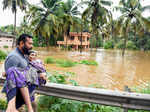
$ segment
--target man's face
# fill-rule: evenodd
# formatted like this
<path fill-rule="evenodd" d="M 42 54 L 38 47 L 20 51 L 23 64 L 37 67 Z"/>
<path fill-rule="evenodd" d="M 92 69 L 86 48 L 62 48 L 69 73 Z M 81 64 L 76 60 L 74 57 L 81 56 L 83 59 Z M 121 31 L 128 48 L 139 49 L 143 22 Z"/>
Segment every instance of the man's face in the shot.
<path fill-rule="evenodd" d="M 32 46 L 33 42 L 32 38 L 26 38 L 26 42 L 24 44 L 23 42 L 22 49 L 25 55 L 26 53 L 28 55 L 29 54 L 29 50 L 31 50 L 33 46 L 33 44 Z"/>
<path fill-rule="evenodd" d="M 24 46 L 29 50 L 31 50 L 33 46 L 33 42 L 32 38 L 27 38 L 25 43 Z"/>

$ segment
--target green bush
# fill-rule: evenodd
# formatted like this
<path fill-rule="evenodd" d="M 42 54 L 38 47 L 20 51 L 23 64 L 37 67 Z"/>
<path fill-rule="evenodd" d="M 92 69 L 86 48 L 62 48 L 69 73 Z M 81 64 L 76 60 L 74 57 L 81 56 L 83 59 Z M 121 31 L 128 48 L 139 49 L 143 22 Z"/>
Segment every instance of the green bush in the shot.
<path fill-rule="evenodd" d="M 0 100 L 0 110 L 5 110 L 7 106 L 7 102 L 1 99 Z"/>
<path fill-rule="evenodd" d="M 4 45 L 3 48 L 8 48 L 8 46 L 6 45 Z"/>
<path fill-rule="evenodd" d="M 115 46 L 115 48 L 119 49 L 123 49 L 124 48 L 124 44 L 123 40 L 120 40 Z"/>
<path fill-rule="evenodd" d="M 94 47 L 95 49 L 97 42 L 95 37 L 91 37 L 89 41 L 90 41 L 90 45 L 93 49 Z"/>
<path fill-rule="evenodd" d="M 130 50 L 136 50 L 137 48 L 135 44 L 133 43 L 135 42 L 129 41 L 128 40 L 126 48 Z"/>
<path fill-rule="evenodd" d="M 0 50 L 0 61 L 1 61 L 5 59 L 7 55 L 4 51 Z"/>
<path fill-rule="evenodd" d="M 84 60 L 83 60 L 79 62 L 79 64 L 92 65 L 97 65 L 99 64 L 95 61 L 90 60 L 92 61 Z"/>
<path fill-rule="evenodd" d="M 111 40 L 107 41 L 104 43 L 104 49 L 110 49 L 114 48 L 114 42 Z"/>
<path fill-rule="evenodd" d="M 47 64 L 51 64 L 55 63 L 55 59 L 51 57 L 48 57 L 43 61 Z"/>
<path fill-rule="evenodd" d="M 145 46 L 144 44 L 144 49 L 146 50 L 150 50 L 150 40 L 149 38 L 146 42 Z"/>

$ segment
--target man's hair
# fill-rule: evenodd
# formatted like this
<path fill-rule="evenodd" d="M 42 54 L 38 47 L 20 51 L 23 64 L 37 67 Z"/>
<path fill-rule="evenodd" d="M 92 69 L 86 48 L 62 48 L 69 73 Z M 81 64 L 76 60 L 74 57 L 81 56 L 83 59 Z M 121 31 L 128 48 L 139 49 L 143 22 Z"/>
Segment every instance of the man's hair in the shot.
<path fill-rule="evenodd" d="M 33 38 L 31 35 L 27 34 L 22 34 L 22 36 L 21 34 L 17 40 L 17 45 L 19 45 L 22 40 L 24 43 L 27 41 L 27 38 Z"/>

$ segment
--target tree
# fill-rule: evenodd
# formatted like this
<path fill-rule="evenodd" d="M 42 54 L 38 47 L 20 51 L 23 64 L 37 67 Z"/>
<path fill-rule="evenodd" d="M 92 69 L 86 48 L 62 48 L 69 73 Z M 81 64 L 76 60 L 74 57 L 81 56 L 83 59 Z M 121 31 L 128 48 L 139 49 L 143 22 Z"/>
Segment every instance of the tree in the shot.
<path fill-rule="evenodd" d="M 98 36 L 100 31 L 102 35 L 102 27 L 108 23 L 111 19 L 111 12 L 104 6 L 111 6 L 112 2 L 104 0 L 91 0 L 93 1 L 89 0 L 91 1 L 86 1 L 80 2 L 83 4 L 87 4 L 88 6 L 84 11 L 82 15 L 82 18 L 85 20 L 89 21 L 91 25 L 92 30 L 91 32 L 96 36 L 92 36 L 97 38 L 95 39 L 98 40 Z"/>
<path fill-rule="evenodd" d="M 147 28 L 145 27 L 149 27 L 148 21 L 142 16 L 142 12 L 148 9 L 150 9 L 150 6 L 148 6 L 142 7 L 141 2 L 140 4 L 140 0 L 120 0 L 120 6 L 116 7 L 116 10 L 119 10 L 122 14 L 118 19 L 118 21 L 116 26 L 119 30 L 120 28 L 120 35 L 124 37 L 124 45 L 122 55 L 124 56 L 125 51 L 126 47 L 126 43 L 128 39 L 129 31 L 131 30 L 131 26 L 133 26 L 136 20 L 136 24 L 137 22 L 139 27 L 140 26 L 143 30 Z M 147 24 L 144 23 L 148 22 Z"/>
<path fill-rule="evenodd" d="M 26 9 L 27 1 L 25 0 L 3 0 L 2 4 L 3 2 L 3 10 L 7 9 L 5 8 L 10 8 L 10 6 L 13 14 L 14 12 L 14 27 L 13 34 L 16 34 L 16 17 L 17 9 L 17 5 L 21 10 L 25 10 Z M 15 38 L 13 39 L 13 43 L 12 47 L 14 47 L 15 43 Z"/>
<path fill-rule="evenodd" d="M 38 6 L 32 5 L 29 6 L 29 10 L 27 12 L 27 16 L 30 20 L 31 24 L 31 26 L 34 26 L 35 27 L 34 32 L 35 35 L 40 39 L 44 37 L 46 45 L 47 45 L 48 48 L 49 46 L 49 38 L 50 38 L 52 34 L 54 38 L 55 37 L 58 35 L 59 31 L 58 29 L 59 25 L 59 21 L 56 15 L 57 7 L 59 7 L 60 1 L 58 0 L 42 0 L 41 3 L 42 7 Z"/>
<path fill-rule="evenodd" d="M 3 2 L 3 8 L 4 10 L 11 7 L 12 13 L 14 13 L 14 30 L 13 32 L 15 35 L 16 31 L 16 17 L 17 9 L 17 5 L 21 10 L 25 10 L 26 9 L 27 1 L 25 0 L 3 0 L 2 4 Z"/>
<path fill-rule="evenodd" d="M 67 45 L 67 40 L 69 36 L 69 33 L 71 29 L 75 29 L 76 28 L 80 25 L 79 20 L 77 16 L 78 15 L 81 13 L 78 11 L 78 6 L 75 1 L 76 0 L 67 0 L 67 1 L 63 3 L 63 1 L 60 8 L 59 9 L 58 18 L 59 16 L 61 20 L 61 24 L 62 28 L 61 26 L 64 36 L 65 38 L 66 36 L 66 47 Z"/>

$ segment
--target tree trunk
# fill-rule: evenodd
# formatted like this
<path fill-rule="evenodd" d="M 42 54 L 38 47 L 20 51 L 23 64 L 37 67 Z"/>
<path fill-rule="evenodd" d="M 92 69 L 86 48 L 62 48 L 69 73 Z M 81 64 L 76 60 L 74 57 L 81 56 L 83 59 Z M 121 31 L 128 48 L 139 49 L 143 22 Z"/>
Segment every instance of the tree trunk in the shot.
<path fill-rule="evenodd" d="M 128 28 L 127 28 L 125 37 L 123 50 L 122 52 L 122 56 L 124 56 L 126 48 L 126 43 L 128 39 L 129 34 L 128 33 Z"/>
<path fill-rule="evenodd" d="M 53 37 L 54 39 L 54 45 L 56 49 L 57 46 L 57 39 Z"/>
<path fill-rule="evenodd" d="M 83 31 L 83 24 L 81 24 L 81 44 L 80 53 L 82 53 L 82 40 L 83 42 L 82 38 L 83 34 L 82 35 Z"/>
<path fill-rule="evenodd" d="M 124 45 L 122 53 L 122 56 L 124 56 L 126 48 L 126 44 L 127 38 L 126 36 L 124 40 Z"/>
<path fill-rule="evenodd" d="M 47 49 L 48 51 L 50 46 L 49 43 L 49 38 L 50 37 L 46 36 L 46 41 Z"/>
<path fill-rule="evenodd" d="M 15 15 L 14 18 L 14 34 L 16 34 L 16 10 L 14 14 Z"/>
<path fill-rule="evenodd" d="M 14 28 L 13 35 L 16 35 L 16 15 L 17 11 L 15 9 L 14 16 Z M 13 40 L 12 49 L 15 45 L 15 39 L 17 38 L 13 38 Z"/>
<path fill-rule="evenodd" d="M 66 51 L 68 48 L 67 42 L 68 36 L 65 34 L 67 33 L 64 33 L 64 37 L 66 37 L 65 49 Z"/>

